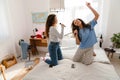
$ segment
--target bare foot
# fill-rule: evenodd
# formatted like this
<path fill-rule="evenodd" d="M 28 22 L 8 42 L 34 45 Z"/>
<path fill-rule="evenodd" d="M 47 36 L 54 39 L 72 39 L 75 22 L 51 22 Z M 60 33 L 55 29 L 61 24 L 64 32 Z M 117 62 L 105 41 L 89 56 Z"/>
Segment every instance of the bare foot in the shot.
<path fill-rule="evenodd" d="M 96 56 L 95 52 L 94 54 L 93 52 L 93 56 Z"/>
<path fill-rule="evenodd" d="M 46 59 L 45 57 L 41 57 L 41 58 L 44 62 Z"/>

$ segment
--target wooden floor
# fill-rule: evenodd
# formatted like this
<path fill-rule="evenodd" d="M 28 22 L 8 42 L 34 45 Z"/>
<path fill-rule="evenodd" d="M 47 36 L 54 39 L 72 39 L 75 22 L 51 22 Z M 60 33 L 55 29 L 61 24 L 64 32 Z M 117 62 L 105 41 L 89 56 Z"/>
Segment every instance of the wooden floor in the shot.
<path fill-rule="evenodd" d="M 35 64 L 31 66 L 33 67 L 27 68 L 23 68 L 18 74 L 14 76 L 11 80 L 22 80 L 25 75 L 37 65 L 40 61 L 39 57 L 38 59 L 37 57 L 34 61 Z"/>
<path fill-rule="evenodd" d="M 116 54 L 116 52 L 113 57 L 114 58 L 111 58 L 109 57 L 110 62 L 112 63 L 115 69 L 119 76 L 120 78 L 120 59 L 119 58 L 120 54 Z"/>

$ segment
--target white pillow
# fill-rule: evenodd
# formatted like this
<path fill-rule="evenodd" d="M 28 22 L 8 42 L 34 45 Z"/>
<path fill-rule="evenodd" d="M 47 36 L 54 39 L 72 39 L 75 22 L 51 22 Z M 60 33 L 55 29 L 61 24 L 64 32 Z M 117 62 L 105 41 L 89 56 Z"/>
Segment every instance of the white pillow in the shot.
<path fill-rule="evenodd" d="M 97 42 L 94 46 L 95 49 L 100 49 L 99 42 L 100 40 L 98 36 L 97 41 Z"/>
<path fill-rule="evenodd" d="M 67 48 L 67 49 L 76 47 L 77 46 L 75 42 L 75 39 L 74 38 L 66 37 L 67 38 L 63 38 L 61 41 L 61 45 L 60 43 L 62 49 L 65 48 L 63 49 Z"/>
<path fill-rule="evenodd" d="M 99 42 L 98 42 L 94 45 L 94 49 L 100 49 Z"/>
<path fill-rule="evenodd" d="M 71 59 L 72 61 L 74 54 L 75 56 L 76 50 L 77 52 L 77 47 L 69 49 L 62 49 L 63 58 L 66 59 Z"/>

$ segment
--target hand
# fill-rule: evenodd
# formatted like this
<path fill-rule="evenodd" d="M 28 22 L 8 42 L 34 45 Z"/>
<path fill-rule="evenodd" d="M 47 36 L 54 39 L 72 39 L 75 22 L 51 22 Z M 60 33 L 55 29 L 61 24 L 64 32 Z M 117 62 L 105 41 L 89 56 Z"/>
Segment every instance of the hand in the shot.
<path fill-rule="evenodd" d="M 74 34 L 75 36 L 79 34 L 78 33 L 77 28 L 75 31 L 74 29 Z"/>
<path fill-rule="evenodd" d="M 61 23 L 59 24 L 63 27 L 65 27 L 65 25 Z"/>
<path fill-rule="evenodd" d="M 88 2 L 86 2 L 87 7 L 90 7 L 92 5 Z"/>

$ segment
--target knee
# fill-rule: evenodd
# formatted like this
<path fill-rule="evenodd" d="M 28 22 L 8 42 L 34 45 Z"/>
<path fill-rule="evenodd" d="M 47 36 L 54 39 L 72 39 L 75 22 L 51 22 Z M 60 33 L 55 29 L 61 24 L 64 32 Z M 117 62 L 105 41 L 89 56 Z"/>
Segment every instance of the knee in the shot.
<path fill-rule="evenodd" d="M 86 65 L 88 65 L 92 64 L 93 61 L 89 61 L 85 62 L 83 61 L 82 63 Z"/>
<path fill-rule="evenodd" d="M 74 57 L 73 60 L 75 62 L 80 62 L 80 60 L 78 60 L 78 59 Z"/>

